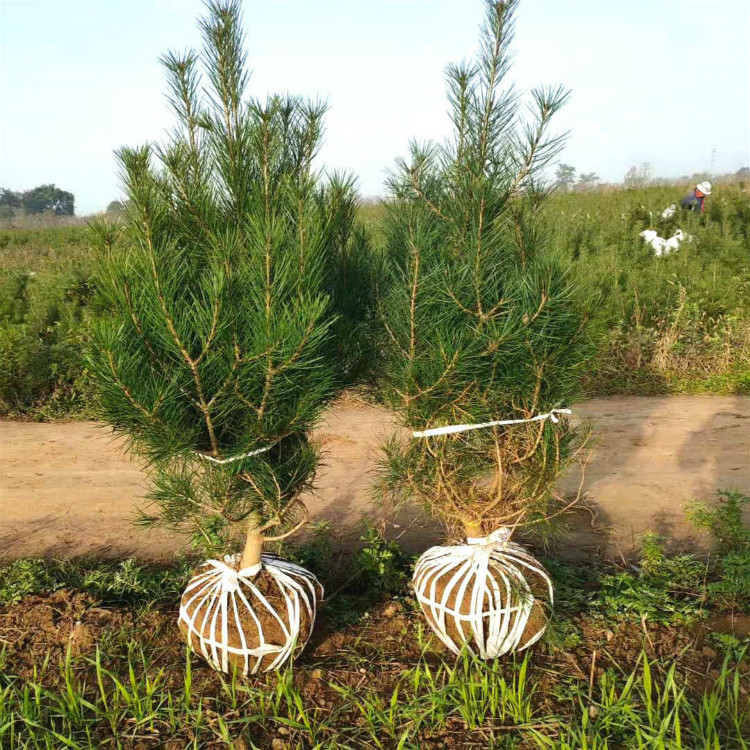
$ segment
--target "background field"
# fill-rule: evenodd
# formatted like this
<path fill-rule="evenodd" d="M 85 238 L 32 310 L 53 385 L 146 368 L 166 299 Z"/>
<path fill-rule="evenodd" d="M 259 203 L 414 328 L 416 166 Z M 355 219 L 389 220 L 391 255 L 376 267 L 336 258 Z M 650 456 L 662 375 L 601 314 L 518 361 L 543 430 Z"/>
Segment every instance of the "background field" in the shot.
<path fill-rule="evenodd" d="M 670 220 L 661 220 L 661 211 L 684 194 L 682 186 L 662 186 L 631 190 L 604 190 L 554 195 L 544 214 L 550 245 L 569 262 L 571 272 L 591 298 L 592 330 L 598 342 L 598 354 L 584 382 L 585 395 L 696 393 L 750 394 L 750 198 L 741 185 L 721 185 L 715 190 L 704 216 L 680 212 Z M 85 365 L 92 315 L 91 253 L 86 243 L 86 220 L 50 220 L 0 228 L 0 416 L 46 420 L 83 418 L 89 415 L 93 397 Z M 667 238 L 679 227 L 694 238 L 669 257 L 656 258 L 638 235 L 645 228 L 654 228 Z M 382 206 L 372 202 L 361 206 L 361 215 L 378 252 Z"/>

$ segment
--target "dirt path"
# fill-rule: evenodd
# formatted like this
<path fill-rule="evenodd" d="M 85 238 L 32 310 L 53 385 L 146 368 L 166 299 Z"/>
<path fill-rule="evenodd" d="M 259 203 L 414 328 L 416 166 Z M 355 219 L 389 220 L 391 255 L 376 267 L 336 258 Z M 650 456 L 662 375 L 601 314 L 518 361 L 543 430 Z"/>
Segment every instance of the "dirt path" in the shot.
<path fill-rule="evenodd" d="M 697 541 L 684 518 L 685 504 L 696 498 L 710 500 L 718 488 L 736 488 L 750 494 L 750 397 L 596 398 L 576 406 L 575 414 L 592 422 L 597 443 L 584 483 L 596 521 L 593 527 L 588 513 L 577 517 L 573 537 L 565 543 L 566 549 L 589 555 L 593 548 L 628 551 L 643 530 L 654 529 L 682 545 Z M 0 422 L 0 552 L 5 558 L 26 555 L 67 556 L 85 554 L 120 556 L 133 554 L 150 559 L 168 559 L 180 546 L 180 540 L 163 531 L 142 531 L 131 524 L 136 504 L 145 492 L 146 479 L 136 463 L 130 461 L 105 428 L 89 422 L 49 424 Z M 389 413 L 354 400 L 344 400 L 332 409 L 318 431 L 326 449 L 325 465 L 319 475 L 317 493 L 308 500 L 313 520 L 332 519 L 337 528 L 349 527 L 356 536 L 362 512 L 387 519 L 371 499 L 370 489 L 379 440 L 394 428 Z M 436 525 L 421 522 L 405 530 L 402 516 L 400 530 L 389 526 L 391 534 L 402 534 L 405 545 L 415 550 L 440 537 Z M 565 482 L 574 486 L 575 476 Z"/>

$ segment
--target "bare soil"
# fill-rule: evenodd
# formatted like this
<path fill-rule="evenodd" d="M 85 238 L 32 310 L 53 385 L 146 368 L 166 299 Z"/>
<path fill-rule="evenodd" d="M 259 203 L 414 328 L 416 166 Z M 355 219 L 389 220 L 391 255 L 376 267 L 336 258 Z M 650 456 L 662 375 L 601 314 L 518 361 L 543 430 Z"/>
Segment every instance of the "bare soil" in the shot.
<path fill-rule="evenodd" d="M 644 530 L 655 529 L 681 548 L 702 543 L 684 517 L 685 506 L 695 499 L 714 501 L 717 489 L 737 489 L 750 494 L 750 397 L 681 396 L 594 399 L 574 406 L 576 417 L 591 421 L 595 442 L 584 480 L 590 512 L 576 514 L 571 535 L 564 543 L 566 551 L 586 555 L 599 550 L 609 554 L 628 553 Z M 146 477 L 140 465 L 128 457 L 106 428 L 91 422 L 57 423 L 0 422 L 0 551 L 5 558 L 33 555 L 60 557 L 87 555 L 118 557 L 132 555 L 151 560 L 167 560 L 181 547 L 183 540 L 160 530 L 143 531 L 131 523 L 146 491 Z M 388 536 L 398 536 L 407 549 L 418 550 L 441 537 L 439 525 L 412 510 L 395 517 L 380 506 L 373 490 L 380 441 L 396 427 L 389 412 L 349 396 L 330 409 L 316 434 L 325 447 L 325 463 L 319 474 L 316 493 L 307 499 L 313 521 L 331 519 L 337 529 L 349 529 L 352 540 L 359 536 L 361 514 L 368 514 L 385 525 Z M 576 488 L 578 476 L 565 479 L 565 489 Z"/>

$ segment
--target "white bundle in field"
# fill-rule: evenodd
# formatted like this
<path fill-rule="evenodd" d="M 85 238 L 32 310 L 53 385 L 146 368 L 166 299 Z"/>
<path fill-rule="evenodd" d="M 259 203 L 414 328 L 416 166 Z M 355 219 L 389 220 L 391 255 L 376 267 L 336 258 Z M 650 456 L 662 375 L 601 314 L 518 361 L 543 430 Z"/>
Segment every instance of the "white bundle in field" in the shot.
<path fill-rule="evenodd" d="M 521 651 L 539 640 L 546 629 L 553 600 L 553 587 L 549 575 L 540 563 L 520 546 L 509 541 L 510 529 L 502 528 L 487 537 L 467 540 L 465 545 L 433 547 L 425 552 L 417 562 L 413 582 L 418 601 L 429 623 L 442 642 L 454 653 L 459 653 L 463 647 L 485 659 L 492 659 L 513 651 Z"/>
<path fill-rule="evenodd" d="M 685 240 L 692 242 L 692 235 L 686 235 L 678 228 L 674 235 L 668 239 L 660 237 L 655 230 L 643 230 L 640 234 L 646 244 L 650 245 L 654 251 L 654 255 L 658 257 L 669 255 L 672 252 L 678 250 L 681 243 Z"/>
<path fill-rule="evenodd" d="M 192 649 L 201 654 L 212 667 L 225 673 L 235 668 L 243 675 L 277 669 L 296 651 L 304 647 L 313 628 L 318 600 L 323 594 L 323 588 L 313 574 L 298 565 L 264 554 L 259 565 L 241 570 L 235 570 L 233 558 L 225 558 L 226 562 L 210 560 L 203 565 L 209 569 L 192 577 L 183 595 L 179 613 L 179 625 Z"/>
<path fill-rule="evenodd" d="M 676 203 L 671 205 L 664 209 L 660 216 L 664 219 L 668 219 L 672 217 L 676 213 L 677 209 Z"/>

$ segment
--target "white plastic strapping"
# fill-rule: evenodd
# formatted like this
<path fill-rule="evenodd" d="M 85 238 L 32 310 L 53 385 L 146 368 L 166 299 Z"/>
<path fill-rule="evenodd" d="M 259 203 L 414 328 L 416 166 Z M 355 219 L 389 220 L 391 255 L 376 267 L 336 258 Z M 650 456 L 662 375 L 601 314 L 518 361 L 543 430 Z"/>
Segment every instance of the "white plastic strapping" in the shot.
<path fill-rule="evenodd" d="M 229 563 L 209 559 L 204 565 L 208 570 L 191 578 L 183 595 L 179 612 L 179 621 L 187 627 L 188 642 L 192 644 L 195 636 L 198 642 L 200 653 L 213 668 L 228 673 L 231 664 L 239 662 L 239 670 L 244 676 L 258 672 L 265 657 L 273 657 L 263 671 L 269 671 L 280 667 L 291 655 L 295 647 L 303 647 L 307 641 L 299 641 L 301 616 L 305 608 L 309 622 L 308 638 L 315 620 L 318 592 L 322 593 L 322 587 L 313 574 L 300 566 L 269 555 L 263 555 L 261 564 L 238 571 Z M 278 612 L 253 582 L 253 578 L 262 569 L 272 577 L 284 599 L 285 611 Z M 282 643 L 269 643 L 264 632 L 263 621 L 270 618 L 285 636 Z M 257 633 L 258 646 L 250 647 L 242 620 L 252 622 Z M 241 645 L 235 647 L 229 643 L 229 622 Z M 230 655 L 240 658 L 230 660 Z M 233 558 L 224 558 L 231 563 Z"/>
<path fill-rule="evenodd" d="M 546 627 L 546 619 L 535 634 L 525 634 L 536 599 L 527 580 L 529 574 L 544 583 L 548 597 L 542 603 L 545 607 L 553 604 L 553 586 L 548 574 L 538 561 L 521 547 L 509 541 L 511 529 L 501 528 L 486 537 L 467 539 L 466 545 L 436 546 L 426 551 L 417 562 L 412 582 L 419 604 L 436 634 L 451 651 L 458 654 L 464 646 L 482 658 L 492 659 L 512 651 L 521 651 L 538 641 Z M 444 588 L 438 599 L 437 583 L 444 583 Z"/>
<path fill-rule="evenodd" d="M 242 454 L 223 459 L 219 459 L 213 456 L 199 452 L 195 452 L 197 456 L 213 463 L 221 465 L 227 464 L 263 453 L 268 451 L 273 446 L 267 446 L 262 448 L 258 449 Z"/>
<path fill-rule="evenodd" d="M 412 436 L 418 438 L 457 433 L 484 428 L 498 426 L 540 421 L 549 419 L 556 424 L 559 420 L 556 416 L 557 414 L 572 415 L 572 410 L 568 408 L 561 408 L 559 409 L 553 409 L 548 413 L 525 419 L 501 420 L 484 423 L 472 424 L 462 424 L 429 429 L 421 431 L 413 431 Z"/>

